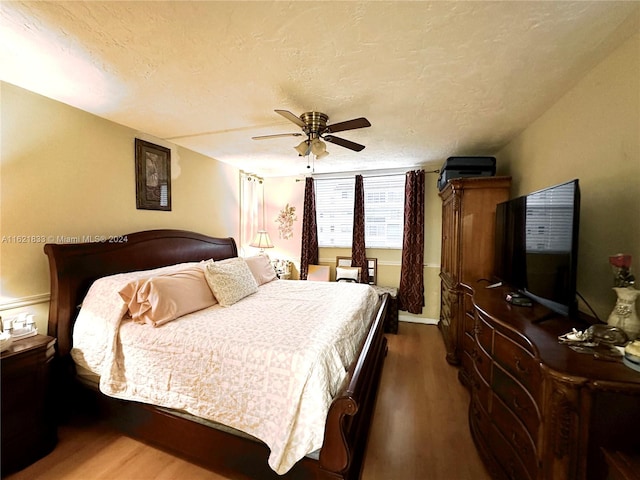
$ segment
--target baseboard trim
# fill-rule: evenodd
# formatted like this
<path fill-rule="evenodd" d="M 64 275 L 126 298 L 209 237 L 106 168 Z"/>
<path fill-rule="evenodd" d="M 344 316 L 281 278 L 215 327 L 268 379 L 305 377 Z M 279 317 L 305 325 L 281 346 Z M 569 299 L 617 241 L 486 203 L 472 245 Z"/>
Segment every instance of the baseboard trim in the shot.
<path fill-rule="evenodd" d="M 401 322 L 414 323 L 432 325 L 437 325 L 439 321 L 438 319 L 434 319 L 426 317 L 422 317 L 412 316 L 404 314 L 399 314 L 398 320 Z"/>
<path fill-rule="evenodd" d="M 0 311 L 15 309 L 38 304 L 47 303 L 50 301 L 50 293 L 44 293 L 42 294 L 27 296 L 9 300 L 0 304 Z"/>

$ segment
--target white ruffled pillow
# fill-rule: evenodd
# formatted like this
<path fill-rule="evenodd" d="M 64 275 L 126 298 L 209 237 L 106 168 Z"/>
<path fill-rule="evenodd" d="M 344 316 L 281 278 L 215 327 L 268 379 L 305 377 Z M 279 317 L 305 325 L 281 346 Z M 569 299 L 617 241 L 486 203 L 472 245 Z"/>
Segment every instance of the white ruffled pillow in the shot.
<path fill-rule="evenodd" d="M 225 307 L 230 306 L 249 295 L 255 293 L 258 289 L 258 285 L 246 261 L 243 258 L 237 257 L 219 262 L 211 260 L 205 263 L 204 270 L 206 280 L 215 297 L 220 305 Z"/>

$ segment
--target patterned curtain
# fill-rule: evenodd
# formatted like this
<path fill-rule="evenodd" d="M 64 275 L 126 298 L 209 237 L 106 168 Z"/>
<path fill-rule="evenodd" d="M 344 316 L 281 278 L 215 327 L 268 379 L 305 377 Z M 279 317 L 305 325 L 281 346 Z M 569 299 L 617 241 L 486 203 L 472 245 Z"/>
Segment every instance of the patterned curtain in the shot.
<path fill-rule="evenodd" d="M 407 172 L 405 182 L 404 231 L 400 283 L 398 294 L 399 309 L 415 314 L 420 314 L 424 305 L 424 284 L 423 273 L 424 251 L 424 185 L 425 173 L 422 169 L 418 171 Z"/>
<path fill-rule="evenodd" d="M 309 264 L 318 264 L 318 240 L 316 216 L 314 185 L 314 181 L 312 177 L 307 177 L 305 183 L 304 203 L 303 210 L 302 241 L 300 269 L 300 280 L 307 280 L 308 268 Z"/>
<path fill-rule="evenodd" d="M 351 265 L 355 267 L 361 267 L 361 283 L 369 283 L 365 244 L 365 221 L 363 175 L 356 175 L 355 180 L 354 212 L 353 219 L 352 252 L 352 261 Z"/>

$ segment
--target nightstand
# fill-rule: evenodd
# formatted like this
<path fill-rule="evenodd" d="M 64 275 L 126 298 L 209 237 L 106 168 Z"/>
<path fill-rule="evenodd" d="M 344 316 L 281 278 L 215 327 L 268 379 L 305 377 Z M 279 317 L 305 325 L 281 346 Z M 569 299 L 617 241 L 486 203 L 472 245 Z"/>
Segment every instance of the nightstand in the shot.
<path fill-rule="evenodd" d="M 55 419 L 52 411 L 51 384 L 51 369 L 55 351 L 55 338 L 43 335 L 38 335 L 24 339 L 15 341 L 8 350 L 0 354 L 1 380 L 1 467 L 3 476 L 25 467 L 51 452 L 57 441 L 57 432 Z"/>

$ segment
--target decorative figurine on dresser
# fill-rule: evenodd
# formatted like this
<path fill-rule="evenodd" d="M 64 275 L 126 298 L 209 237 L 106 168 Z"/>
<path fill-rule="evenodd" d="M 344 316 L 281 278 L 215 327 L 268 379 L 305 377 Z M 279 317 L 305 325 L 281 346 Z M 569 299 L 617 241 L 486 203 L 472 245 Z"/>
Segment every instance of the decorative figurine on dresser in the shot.
<path fill-rule="evenodd" d="M 55 351 L 55 338 L 38 334 L 27 337 L 3 341 L 2 351 L 0 355 L 1 377 L 1 470 L 3 476 L 24 468 L 52 451 L 57 441 L 56 421 L 52 411 L 53 405 L 50 388 L 51 367 Z"/>
<path fill-rule="evenodd" d="M 456 365 L 463 360 L 461 353 L 463 348 L 465 312 L 472 314 L 469 291 L 464 289 L 463 282 L 472 287 L 480 279 L 489 279 L 493 275 L 494 259 L 494 238 L 496 205 L 509 199 L 511 177 L 490 177 L 455 178 L 448 181 L 441 191 L 442 210 L 441 281 L 441 304 L 439 325 L 445 344 L 447 353 L 446 358 L 449 363 Z"/>

